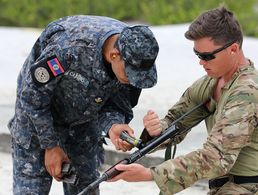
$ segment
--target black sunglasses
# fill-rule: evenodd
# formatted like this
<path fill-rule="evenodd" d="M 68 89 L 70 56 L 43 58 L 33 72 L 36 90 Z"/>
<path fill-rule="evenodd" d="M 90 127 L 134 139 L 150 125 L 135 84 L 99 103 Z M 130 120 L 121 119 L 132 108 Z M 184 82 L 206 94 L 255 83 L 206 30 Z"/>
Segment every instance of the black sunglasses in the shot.
<path fill-rule="evenodd" d="M 232 41 L 226 44 L 222 47 L 215 50 L 211 52 L 198 52 L 197 50 L 193 49 L 195 54 L 197 55 L 199 59 L 206 61 L 208 61 L 216 58 L 217 57 L 213 54 L 215 54 L 223 50 L 232 45 L 235 41 Z"/>

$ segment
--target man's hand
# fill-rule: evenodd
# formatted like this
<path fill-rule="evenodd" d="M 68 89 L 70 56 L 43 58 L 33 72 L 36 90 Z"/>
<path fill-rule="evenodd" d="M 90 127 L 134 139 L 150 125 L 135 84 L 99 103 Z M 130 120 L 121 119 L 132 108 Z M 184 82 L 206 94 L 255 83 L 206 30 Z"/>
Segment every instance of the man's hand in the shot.
<path fill-rule="evenodd" d="M 48 172 L 48 173 L 58 181 L 61 181 L 62 177 L 61 170 L 63 162 L 69 162 L 69 160 L 67 156 L 61 147 L 57 146 L 56 147 L 48 149 L 45 150 L 45 165 Z"/>
<path fill-rule="evenodd" d="M 154 137 L 160 135 L 160 134 L 162 130 L 159 118 L 158 116 L 154 111 L 150 110 L 149 110 L 146 115 L 145 115 L 143 119 L 143 123 L 145 128 L 148 132 L 150 136 Z"/>
<path fill-rule="evenodd" d="M 120 173 L 120 174 L 109 180 L 107 181 L 113 182 L 121 179 L 126 181 L 129 182 L 136 182 L 145 181 L 149 181 L 153 180 L 153 177 L 149 168 L 145 168 L 145 167 L 139 164 L 135 163 L 127 165 L 121 164 L 116 165 L 115 168 L 116 169 L 123 172 Z"/>
<path fill-rule="evenodd" d="M 111 141 L 113 143 L 117 150 L 121 150 L 125 152 L 126 151 L 131 150 L 133 146 L 132 146 L 125 141 L 123 141 L 120 137 L 120 135 L 122 131 L 126 131 L 129 135 L 134 137 L 134 133 L 133 129 L 132 129 L 126 124 L 113 124 L 108 133 Z"/>

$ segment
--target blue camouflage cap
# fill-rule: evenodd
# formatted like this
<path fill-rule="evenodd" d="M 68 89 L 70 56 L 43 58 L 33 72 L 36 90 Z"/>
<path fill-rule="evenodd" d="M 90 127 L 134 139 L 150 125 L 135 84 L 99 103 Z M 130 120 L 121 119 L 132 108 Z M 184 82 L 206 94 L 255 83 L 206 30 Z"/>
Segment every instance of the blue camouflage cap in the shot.
<path fill-rule="evenodd" d="M 138 88 L 149 88 L 153 86 L 157 83 L 157 74 L 155 62 L 159 49 L 158 44 L 151 30 L 146 26 L 142 26 L 136 25 L 138 26 L 125 27 L 122 31 L 119 38 L 118 37 L 117 45 L 122 57 L 125 62 L 125 71 L 128 78 L 130 84 Z"/>

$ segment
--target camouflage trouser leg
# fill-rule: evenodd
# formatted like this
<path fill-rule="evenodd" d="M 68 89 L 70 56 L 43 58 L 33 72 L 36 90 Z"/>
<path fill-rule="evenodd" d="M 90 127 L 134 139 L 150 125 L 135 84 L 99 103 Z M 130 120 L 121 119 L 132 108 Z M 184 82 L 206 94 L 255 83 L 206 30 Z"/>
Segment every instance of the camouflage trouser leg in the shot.
<path fill-rule="evenodd" d="M 92 139 L 93 138 L 86 135 L 87 131 L 85 131 L 84 127 L 83 129 L 77 128 L 74 134 L 67 139 L 64 145 L 64 146 L 73 166 L 74 166 L 78 174 L 79 179 L 79 183 L 75 186 L 70 184 L 65 184 L 64 182 L 64 194 L 67 195 L 72 195 L 77 194 L 80 192 L 91 183 L 96 179 L 99 177 L 98 166 L 99 165 L 98 158 L 98 147 L 93 143 L 88 141 Z M 96 189 L 94 192 L 88 193 L 88 195 L 99 195 L 99 189 Z M 88 126 L 87 128 L 88 132 L 90 128 L 94 128 L 95 127 Z"/>
<path fill-rule="evenodd" d="M 252 184 L 237 184 L 230 182 L 225 183 L 222 187 L 218 188 L 214 188 L 209 191 L 208 195 L 258 195 L 258 183 Z"/>
<path fill-rule="evenodd" d="M 44 150 L 40 149 L 37 138 L 32 136 L 32 140 L 29 148 L 27 149 L 14 142 L 12 143 L 13 169 L 13 195 L 48 195 L 51 187 L 52 179 L 45 168 L 44 161 Z M 75 144 L 74 142 L 70 140 L 68 150 L 69 156 L 78 173 L 79 179 L 79 183 L 77 186 L 69 184 L 64 184 L 64 195 L 76 195 L 86 187 L 99 176 L 97 169 L 98 164 L 96 151 L 88 152 L 91 150 L 85 150 L 85 143 L 79 143 Z M 96 189 L 95 191 L 86 195 L 99 195 L 99 189 Z"/>
<path fill-rule="evenodd" d="M 50 189 L 52 181 L 52 177 L 48 173 L 45 168 L 44 163 L 44 150 L 38 149 L 40 148 L 36 140 L 32 138 L 31 145 L 30 143 L 30 148 L 26 149 L 13 141 L 12 146 L 13 152 L 12 150 L 13 162 L 13 195 L 45 195 L 49 194 Z"/>

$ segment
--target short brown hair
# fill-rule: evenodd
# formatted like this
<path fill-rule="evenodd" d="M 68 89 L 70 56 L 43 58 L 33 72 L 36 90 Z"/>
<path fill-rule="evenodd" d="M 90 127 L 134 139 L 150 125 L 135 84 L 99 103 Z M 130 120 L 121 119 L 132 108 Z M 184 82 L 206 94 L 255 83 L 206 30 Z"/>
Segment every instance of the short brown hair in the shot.
<path fill-rule="evenodd" d="M 185 37 L 190 40 L 197 40 L 202 38 L 209 37 L 213 40 L 215 44 L 221 45 L 232 41 L 236 41 L 240 45 L 240 49 L 242 47 L 243 37 L 243 35 L 241 27 L 238 21 L 232 12 L 227 9 L 223 6 L 221 6 L 221 7 L 207 11 L 203 13 L 195 19 L 189 27 L 188 31 L 185 32 Z"/>

